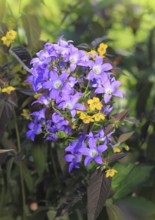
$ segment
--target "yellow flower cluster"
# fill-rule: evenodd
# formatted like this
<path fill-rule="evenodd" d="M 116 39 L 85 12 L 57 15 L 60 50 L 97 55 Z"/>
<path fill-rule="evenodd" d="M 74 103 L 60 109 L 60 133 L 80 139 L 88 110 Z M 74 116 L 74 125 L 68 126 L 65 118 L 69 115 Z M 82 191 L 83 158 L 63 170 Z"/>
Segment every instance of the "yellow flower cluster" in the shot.
<path fill-rule="evenodd" d="M 1 38 L 2 41 L 4 45 L 7 45 L 5 46 L 9 47 L 16 37 L 17 33 L 16 31 L 12 30 L 11 30 L 7 32 L 6 35 Z"/>
<path fill-rule="evenodd" d="M 86 124 L 88 124 L 95 121 L 97 122 L 105 119 L 105 115 L 103 113 L 99 112 L 92 115 L 88 115 L 86 112 L 78 111 L 77 110 L 77 115 L 79 115 L 79 118 Z M 99 99 L 100 98 L 94 97 L 93 99 L 89 99 L 87 102 L 89 106 L 88 111 L 91 111 L 92 112 L 96 110 L 101 110 L 103 106 Z"/>
<path fill-rule="evenodd" d="M 94 98 L 87 101 L 89 102 L 87 102 L 89 106 L 90 111 L 99 110 L 101 110 L 103 106 L 99 99 L 100 98 L 94 97 L 92 97 Z"/>
<path fill-rule="evenodd" d="M 90 58 L 95 59 L 95 55 L 97 54 L 102 57 L 105 57 L 103 56 L 107 53 L 106 52 L 108 45 L 103 43 L 101 43 L 98 48 L 97 51 L 93 50 L 92 50 L 86 53 L 90 54 Z"/>
<path fill-rule="evenodd" d="M 111 168 L 105 171 L 106 173 L 106 177 L 108 178 L 109 177 L 113 177 L 117 172 L 118 171 L 113 168 Z"/>
<path fill-rule="evenodd" d="M 21 114 L 25 119 L 30 120 L 31 120 L 30 111 L 27 109 L 23 109 L 22 114 Z"/>
<path fill-rule="evenodd" d="M 107 44 L 101 43 L 98 48 L 97 51 L 100 57 L 101 55 L 103 58 L 106 52 L 106 50 L 108 46 Z"/>
<path fill-rule="evenodd" d="M 11 94 L 11 92 L 15 90 L 15 88 L 11 86 L 7 86 L 9 87 L 6 87 L 2 89 L 0 89 L 0 92 L 4 93 Z"/>

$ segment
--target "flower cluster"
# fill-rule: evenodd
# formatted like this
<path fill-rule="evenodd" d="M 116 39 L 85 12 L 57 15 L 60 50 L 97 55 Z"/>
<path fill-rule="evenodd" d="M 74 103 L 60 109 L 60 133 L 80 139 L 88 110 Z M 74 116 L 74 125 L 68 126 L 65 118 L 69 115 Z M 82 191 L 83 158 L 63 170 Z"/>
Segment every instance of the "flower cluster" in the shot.
<path fill-rule="evenodd" d="M 11 30 L 7 32 L 6 35 L 1 38 L 2 41 L 4 45 L 6 45 L 8 48 L 10 46 L 16 37 L 17 33 L 16 31 L 12 30 Z"/>
<path fill-rule="evenodd" d="M 74 46 L 72 41 L 66 41 L 60 38 L 58 42 L 54 44 L 46 43 L 43 50 L 39 51 L 36 58 L 33 58 L 31 62 L 32 66 L 31 71 L 32 74 L 28 77 L 27 82 L 31 83 L 32 87 L 36 94 L 36 100 L 33 102 L 40 106 L 40 110 L 35 112 L 31 113 L 32 120 L 29 125 L 29 130 L 26 135 L 33 140 L 37 134 L 44 133 L 46 141 L 47 140 L 55 141 L 64 138 L 68 141 L 68 145 L 65 150 L 66 152 L 65 160 L 70 163 L 69 170 L 70 172 L 74 167 L 79 169 L 79 163 L 84 160 L 84 165 L 87 166 L 94 160 L 97 164 L 102 164 L 104 160 L 103 157 L 104 153 L 112 144 L 111 133 L 105 135 L 105 127 L 108 123 L 108 114 L 113 110 L 112 101 L 113 97 L 116 96 L 122 98 L 122 93 L 118 89 L 121 83 L 115 79 L 115 77 L 112 71 L 113 68 L 111 64 L 106 62 L 103 56 L 106 51 L 107 45 L 103 44 L 99 45 L 98 52 L 88 52 L 81 50 Z"/>

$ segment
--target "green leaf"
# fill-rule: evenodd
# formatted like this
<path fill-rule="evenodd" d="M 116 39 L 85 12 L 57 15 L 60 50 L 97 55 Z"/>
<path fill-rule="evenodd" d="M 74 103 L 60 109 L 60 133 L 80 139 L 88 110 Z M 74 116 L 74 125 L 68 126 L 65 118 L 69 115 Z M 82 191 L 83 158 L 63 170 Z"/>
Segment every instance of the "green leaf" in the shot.
<path fill-rule="evenodd" d="M 113 199 L 116 199 L 121 198 L 133 192 L 139 187 L 139 185 L 143 183 L 148 179 L 153 168 L 152 166 L 144 165 L 136 165 L 136 166 L 132 168 L 128 174 L 123 178 L 116 190 L 113 196 Z M 119 171 L 118 174 L 116 175 L 119 175 Z M 118 177 L 119 179 L 119 176 Z"/>
<path fill-rule="evenodd" d="M 124 180 L 127 175 L 128 177 L 129 172 L 132 170 L 135 165 L 133 164 L 124 165 L 120 163 L 116 163 L 114 167 L 118 172 L 117 175 L 115 175 L 112 179 L 112 191 L 116 191 L 119 187 L 120 183 Z"/>
<path fill-rule="evenodd" d="M 144 217 L 144 216 L 147 217 L 155 215 L 155 204 L 148 200 L 142 197 L 127 197 L 123 199 L 120 201 L 120 205 L 121 204 L 126 207 L 130 209 L 129 210 L 135 213 L 136 213 L 141 216 Z"/>
<path fill-rule="evenodd" d="M 36 15 L 28 14 L 23 14 L 21 18 L 22 20 L 24 29 L 26 33 L 27 40 L 29 45 L 31 45 L 31 46 L 36 44 L 39 40 L 41 31 L 40 28 L 38 21 L 38 19 Z"/>
<path fill-rule="evenodd" d="M 25 161 L 20 161 L 16 163 L 20 166 L 21 166 L 24 179 L 24 181 L 29 191 L 32 192 L 35 190 L 34 183 L 31 175 L 29 170 L 24 162 Z"/>
<path fill-rule="evenodd" d="M 91 177 L 90 182 L 88 186 L 87 195 L 87 200 L 88 218 L 90 220 L 96 220 L 102 210 L 107 199 L 109 195 L 111 186 L 111 178 L 106 178 L 105 173 L 100 170 L 95 170 Z"/>
<path fill-rule="evenodd" d="M 140 118 L 140 116 L 144 114 L 146 112 L 146 108 L 148 107 L 147 103 L 148 103 L 151 91 L 152 91 L 153 84 L 154 83 L 147 80 L 145 78 L 143 79 L 142 79 L 138 86 L 138 89 L 139 91 L 136 105 L 137 117 Z"/>
<path fill-rule="evenodd" d="M 46 170 L 47 166 L 47 146 L 45 145 L 46 146 L 42 145 L 34 145 L 32 148 L 32 156 L 34 160 L 35 167 L 40 178 L 42 178 L 43 175 L 45 170 Z"/>
<path fill-rule="evenodd" d="M 55 219 L 57 212 L 53 210 L 51 210 L 47 212 L 47 214 L 48 220 L 55 220 Z"/>
<path fill-rule="evenodd" d="M 110 202 L 107 201 L 106 205 L 106 209 L 108 214 L 109 220 L 123 220 L 121 215 L 121 211 L 119 207 L 115 205 Z"/>
<path fill-rule="evenodd" d="M 6 6 L 6 0 L 1 0 L 0 3 L 0 21 L 2 21 L 5 14 Z"/>

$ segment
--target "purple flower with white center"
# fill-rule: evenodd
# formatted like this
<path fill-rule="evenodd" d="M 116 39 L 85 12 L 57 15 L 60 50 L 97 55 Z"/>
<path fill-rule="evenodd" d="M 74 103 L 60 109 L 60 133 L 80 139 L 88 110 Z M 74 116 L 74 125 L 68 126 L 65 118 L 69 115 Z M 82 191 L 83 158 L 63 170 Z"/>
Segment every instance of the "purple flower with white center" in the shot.
<path fill-rule="evenodd" d="M 102 161 L 101 153 L 102 153 L 107 150 L 107 146 L 108 145 L 104 144 L 97 146 L 96 143 L 97 139 L 94 137 L 92 132 L 90 132 L 88 136 L 88 147 L 84 147 L 79 150 L 81 154 L 86 156 L 85 160 L 84 161 L 84 165 L 87 166 L 94 160 L 96 163 L 101 164 L 102 164 L 103 160 Z"/>
<path fill-rule="evenodd" d="M 35 135 L 40 134 L 41 133 L 41 129 L 42 127 L 38 122 L 36 119 L 33 124 L 33 122 L 30 122 L 28 126 L 30 130 L 28 132 L 27 130 L 26 137 L 32 139 L 30 140 L 34 141 Z"/>
<path fill-rule="evenodd" d="M 66 96 L 66 100 L 61 102 L 58 106 L 59 108 L 68 109 L 70 112 L 73 118 L 74 116 L 75 118 L 76 113 L 76 110 L 86 110 L 85 106 L 79 103 L 77 103 L 80 97 L 84 95 L 80 93 L 76 93 L 75 95 L 71 95 L 67 97 Z"/>
<path fill-rule="evenodd" d="M 121 82 L 119 81 L 114 80 L 111 82 L 109 78 L 105 75 L 105 76 L 102 80 L 101 78 L 101 83 L 102 83 L 95 91 L 96 94 L 104 94 L 104 99 L 105 103 L 108 103 L 112 97 L 112 96 L 116 96 L 122 98 L 123 96 L 122 92 L 116 89 L 121 85 Z"/>
<path fill-rule="evenodd" d="M 97 57 L 96 58 L 95 62 L 92 62 L 91 65 L 91 69 L 87 76 L 87 79 L 91 80 L 95 79 L 99 79 L 103 77 L 104 77 L 106 71 L 108 71 L 112 69 L 112 65 L 108 63 L 103 64 L 103 58 L 99 56 Z"/>
<path fill-rule="evenodd" d="M 61 75 L 58 75 L 56 71 L 54 70 L 52 71 L 50 71 L 50 75 L 49 80 L 43 83 L 43 88 L 48 89 L 49 91 L 49 95 L 50 99 L 56 100 L 57 104 L 61 99 L 61 95 L 67 95 L 71 93 L 72 92 L 72 88 L 66 83 L 66 81 L 69 75 L 70 74 L 65 71 L 63 71 Z"/>

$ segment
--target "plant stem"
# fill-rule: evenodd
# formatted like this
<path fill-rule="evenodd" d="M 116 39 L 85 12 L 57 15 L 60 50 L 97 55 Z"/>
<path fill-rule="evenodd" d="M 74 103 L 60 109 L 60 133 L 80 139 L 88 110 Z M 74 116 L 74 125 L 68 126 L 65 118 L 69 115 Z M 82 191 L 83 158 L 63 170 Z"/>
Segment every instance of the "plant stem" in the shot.
<path fill-rule="evenodd" d="M 21 186 L 22 202 L 22 220 L 25 220 L 25 210 L 26 202 L 25 195 L 24 180 L 22 166 L 21 161 L 19 165 L 20 175 L 20 182 Z M 20 138 L 18 126 L 16 118 L 16 114 L 14 110 L 14 113 L 15 126 L 17 141 L 18 153 L 22 152 L 21 151 L 21 147 Z"/>

